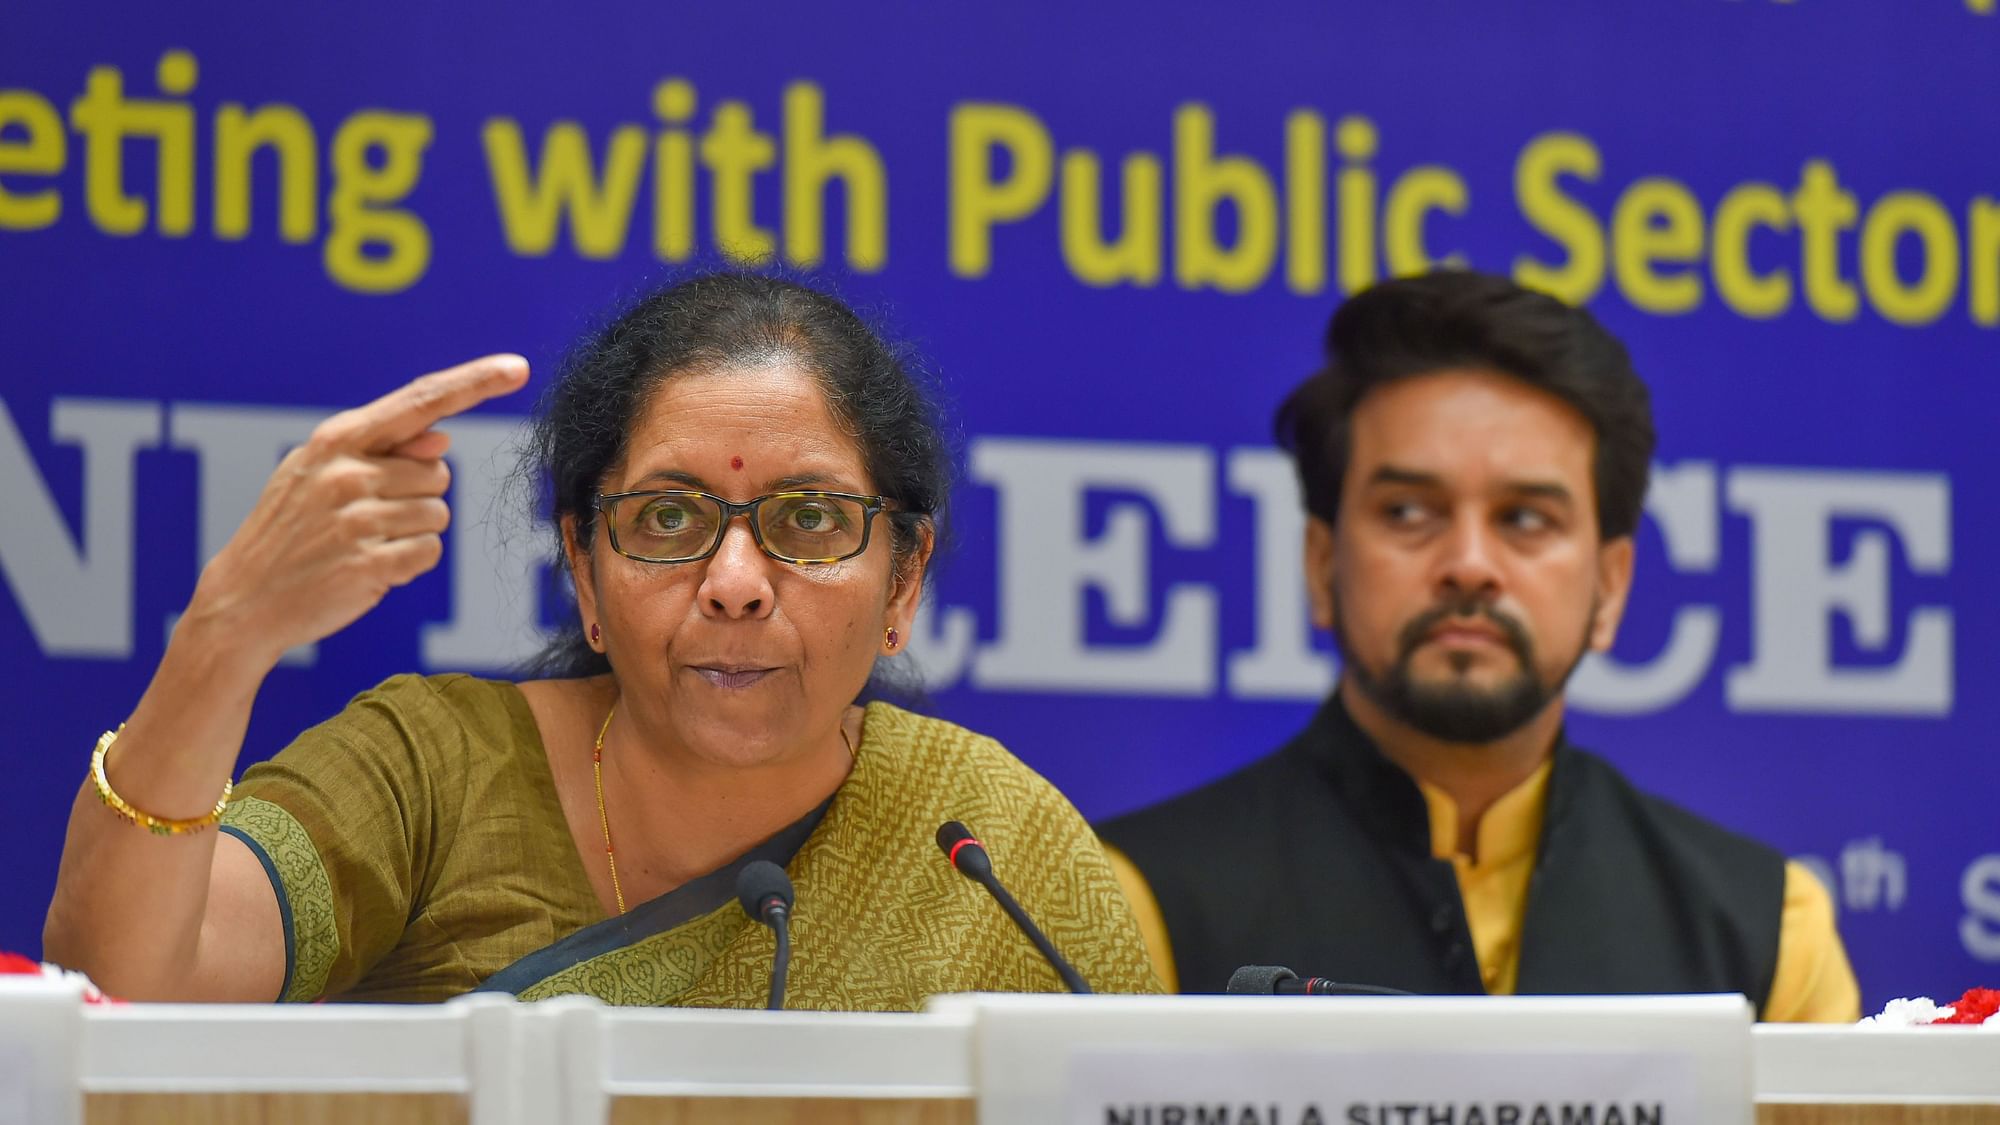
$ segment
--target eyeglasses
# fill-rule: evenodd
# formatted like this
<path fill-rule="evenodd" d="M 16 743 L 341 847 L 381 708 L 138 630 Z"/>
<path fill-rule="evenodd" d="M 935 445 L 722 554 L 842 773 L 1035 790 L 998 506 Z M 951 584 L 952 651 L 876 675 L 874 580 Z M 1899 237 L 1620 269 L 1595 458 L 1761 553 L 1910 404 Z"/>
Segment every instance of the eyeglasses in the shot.
<path fill-rule="evenodd" d="M 603 516 L 613 550 L 637 561 L 664 563 L 698 561 L 712 556 L 719 547 L 729 524 L 738 515 L 747 516 L 753 539 L 762 552 L 775 560 L 800 565 L 831 564 L 861 555 L 868 546 L 873 517 L 896 506 L 882 497 L 822 491 L 797 491 L 768 494 L 737 504 L 710 494 L 692 491 L 638 491 L 597 495 L 593 505 Z"/>

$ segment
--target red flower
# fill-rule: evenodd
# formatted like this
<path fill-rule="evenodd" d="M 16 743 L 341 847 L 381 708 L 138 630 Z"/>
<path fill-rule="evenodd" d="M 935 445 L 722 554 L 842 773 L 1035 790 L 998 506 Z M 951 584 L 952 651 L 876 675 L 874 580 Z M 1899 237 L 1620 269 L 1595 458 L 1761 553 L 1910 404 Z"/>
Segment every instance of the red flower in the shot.
<path fill-rule="evenodd" d="M 1976 988 L 1967 991 L 1962 998 L 1952 1004 L 1953 1015 L 1933 1021 L 1934 1025 L 1952 1024 L 1967 1025 L 1980 1025 L 2000 1011 L 2000 990 Z"/>
<path fill-rule="evenodd" d="M 42 975 L 42 968 L 39 963 L 24 956 L 0 950 L 0 975 Z"/>

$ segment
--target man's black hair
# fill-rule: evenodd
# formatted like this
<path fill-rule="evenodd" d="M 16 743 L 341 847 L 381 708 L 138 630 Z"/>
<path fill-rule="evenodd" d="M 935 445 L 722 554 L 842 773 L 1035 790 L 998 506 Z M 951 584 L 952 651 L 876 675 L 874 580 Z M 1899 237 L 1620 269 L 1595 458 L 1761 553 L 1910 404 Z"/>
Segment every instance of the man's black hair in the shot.
<path fill-rule="evenodd" d="M 1351 448 L 1351 415 L 1369 391 L 1400 379 L 1448 370 L 1484 370 L 1511 377 L 1558 398 L 1585 416 L 1595 434 L 1593 472 L 1600 537 L 1606 541 L 1634 535 L 1642 512 L 1655 440 L 1648 391 L 1635 372 L 1626 349 L 1586 311 L 1500 277 L 1463 270 L 1442 270 L 1378 284 L 1350 298 L 1333 313 L 1325 337 L 1326 365 L 1293 391 L 1279 408 L 1273 424 L 1279 444 L 1293 454 L 1307 511 L 1331 524 L 1335 523 Z"/>

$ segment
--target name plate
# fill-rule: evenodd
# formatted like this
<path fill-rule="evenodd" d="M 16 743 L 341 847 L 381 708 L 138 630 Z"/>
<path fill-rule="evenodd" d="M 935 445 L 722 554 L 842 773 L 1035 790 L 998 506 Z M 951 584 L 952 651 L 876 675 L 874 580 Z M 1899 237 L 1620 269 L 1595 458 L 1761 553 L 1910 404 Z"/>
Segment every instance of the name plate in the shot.
<path fill-rule="evenodd" d="M 1658 997 L 1275 997 L 977 996 L 933 1004 L 971 1008 L 976 1085 L 981 1125 L 1495 1125 L 1753 1125 L 1749 1003 L 1740 996 Z"/>
<path fill-rule="evenodd" d="M 35 1079 L 33 1061 L 24 1047 L 0 1041 L 0 1125 L 33 1125 L 34 1109 L 31 1099 L 31 1086 Z"/>
<path fill-rule="evenodd" d="M 1082 1049 L 1071 1058 L 1065 1119 L 1068 1125 L 1693 1125 L 1700 1120 L 1693 1059 L 1685 1055 L 1611 1052 L 1360 1052 Z"/>
<path fill-rule="evenodd" d="M 82 1121 L 82 1098 L 80 1092 L 82 1009 L 80 985 L 25 975 L 0 976 L 0 1125 L 74 1125 Z"/>

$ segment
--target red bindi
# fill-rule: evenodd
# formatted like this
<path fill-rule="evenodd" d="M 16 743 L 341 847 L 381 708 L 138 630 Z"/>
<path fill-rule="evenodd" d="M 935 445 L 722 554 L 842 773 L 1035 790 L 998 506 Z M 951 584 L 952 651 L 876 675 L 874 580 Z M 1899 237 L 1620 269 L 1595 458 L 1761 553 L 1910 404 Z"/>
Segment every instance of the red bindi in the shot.
<path fill-rule="evenodd" d="M 733 456 L 730 463 L 733 470 L 741 470 L 744 466 L 744 459 L 740 456 Z"/>

